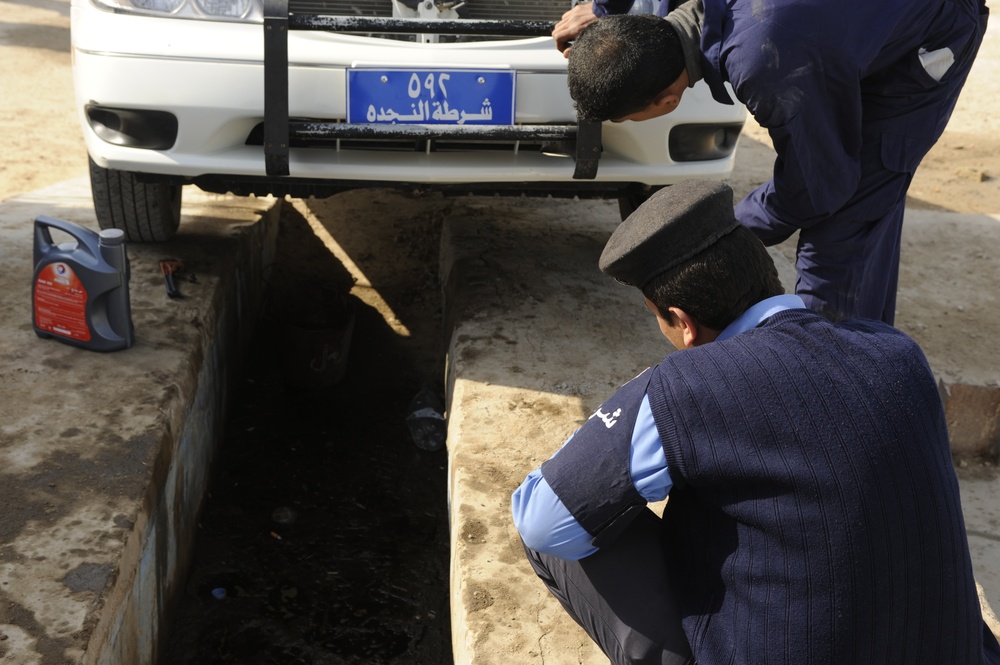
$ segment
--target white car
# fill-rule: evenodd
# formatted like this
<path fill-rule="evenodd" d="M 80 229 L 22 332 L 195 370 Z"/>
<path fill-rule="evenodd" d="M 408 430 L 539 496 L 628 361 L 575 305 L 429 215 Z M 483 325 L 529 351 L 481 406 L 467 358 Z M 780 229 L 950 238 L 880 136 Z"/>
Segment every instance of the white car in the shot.
<path fill-rule="evenodd" d="M 657 187 L 694 177 L 722 179 L 732 172 L 735 146 L 745 115 L 744 107 L 716 104 L 702 82 L 686 93 L 676 112 L 651 122 L 579 124 L 566 86 L 566 63 L 548 33 L 571 3 L 566 0 L 72 0 L 71 29 L 75 96 L 88 150 L 95 208 L 100 227 L 124 229 L 130 242 L 170 239 L 179 226 L 182 185 L 193 184 L 206 191 L 264 195 L 323 196 L 364 186 L 401 186 L 457 193 L 488 193 L 618 198 L 626 212 Z"/>

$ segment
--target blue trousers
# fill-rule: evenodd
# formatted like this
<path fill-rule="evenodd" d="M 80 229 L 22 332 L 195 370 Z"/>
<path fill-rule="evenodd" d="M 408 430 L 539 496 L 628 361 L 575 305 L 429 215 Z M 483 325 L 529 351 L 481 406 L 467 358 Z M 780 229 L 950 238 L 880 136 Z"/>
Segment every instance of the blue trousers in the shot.
<path fill-rule="evenodd" d="M 654 513 L 645 509 L 618 539 L 587 558 L 577 561 L 569 561 L 525 548 L 528 559 L 536 573 L 569 614 L 599 646 L 614 665 L 684 665 L 694 662 L 681 623 L 664 565 L 665 555 L 661 536 L 663 523 Z"/>

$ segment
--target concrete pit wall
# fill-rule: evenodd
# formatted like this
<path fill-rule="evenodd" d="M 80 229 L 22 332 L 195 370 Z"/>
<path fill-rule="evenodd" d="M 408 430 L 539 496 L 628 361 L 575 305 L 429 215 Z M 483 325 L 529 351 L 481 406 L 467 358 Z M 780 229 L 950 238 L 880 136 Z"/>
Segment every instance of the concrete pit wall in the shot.
<path fill-rule="evenodd" d="M 5 269 L 0 275 L 0 360 L 0 497 L 5 508 L 0 517 L 0 635 L 0 659 L 7 665 L 145 665 L 153 663 L 173 603 L 182 586 L 195 535 L 198 514 L 226 420 L 226 404 L 260 309 L 264 270 L 274 253 L 280 206 L 277 200 L 211 196 L 186 187 L 182 230 L 171 243 L 129 246 L 132 315 L 136 341 L 131 349 L 101 354 L 35 336 L 31 319 L 32 231 L 34 217 L 44 214 L 96 229 L 87 181 L 71 181 L 0 203 L 0 253 Z M 158 262 L 167 257 L 185 264 L 177 280 L 184 298 L 168 299 Z"/>

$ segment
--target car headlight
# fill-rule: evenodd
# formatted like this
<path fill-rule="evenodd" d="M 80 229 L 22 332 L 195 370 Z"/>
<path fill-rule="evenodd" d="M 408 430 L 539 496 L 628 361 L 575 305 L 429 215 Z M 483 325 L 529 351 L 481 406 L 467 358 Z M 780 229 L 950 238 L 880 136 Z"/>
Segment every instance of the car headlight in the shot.
<path fill-rule="evenodd" d="M 262 12 L 259 0 L 92 0 L 95 4 L 118 12 L 178 18 L 249 22 L 262 22 Z"/>
<path fill-rule="evenodd" d="M 158 13 L 175 13 L 181 6 L 184 0 L 134 0 L 129 3 L 119 3 L 122 4 L 128 4 L 138 9 Z"/>
<path fill-rule="evenodd" d="M 254 3 L 250 0 L 195 0 L 197 7 L 207 16 L 236 19 L 244 17 L 250 10 Z"/>

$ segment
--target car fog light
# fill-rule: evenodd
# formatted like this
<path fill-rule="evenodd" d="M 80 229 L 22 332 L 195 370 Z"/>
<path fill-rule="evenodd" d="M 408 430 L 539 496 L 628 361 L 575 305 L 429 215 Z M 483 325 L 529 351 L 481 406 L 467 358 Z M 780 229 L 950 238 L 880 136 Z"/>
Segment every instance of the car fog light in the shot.
<path fill-rule="evenodd" d="M 178 129 L 178 120 L 173 114 L 161 111 L 112 108 L 102 107 L 87 104 L 85 108 L 88 123 L 93 131 L 104 141 L 116 145 L 155 150 L 169 150 L 176 140 Z"/>
<path fill-rule="evenodd" d="M 722 159 L 728 157 L 733 153 L 742 127 L 742 123 L 730 124 L 688 124 L 675 126 L 670 133 L 668 142 L 670 157 L 675 162 L 701 161 Z"/>

